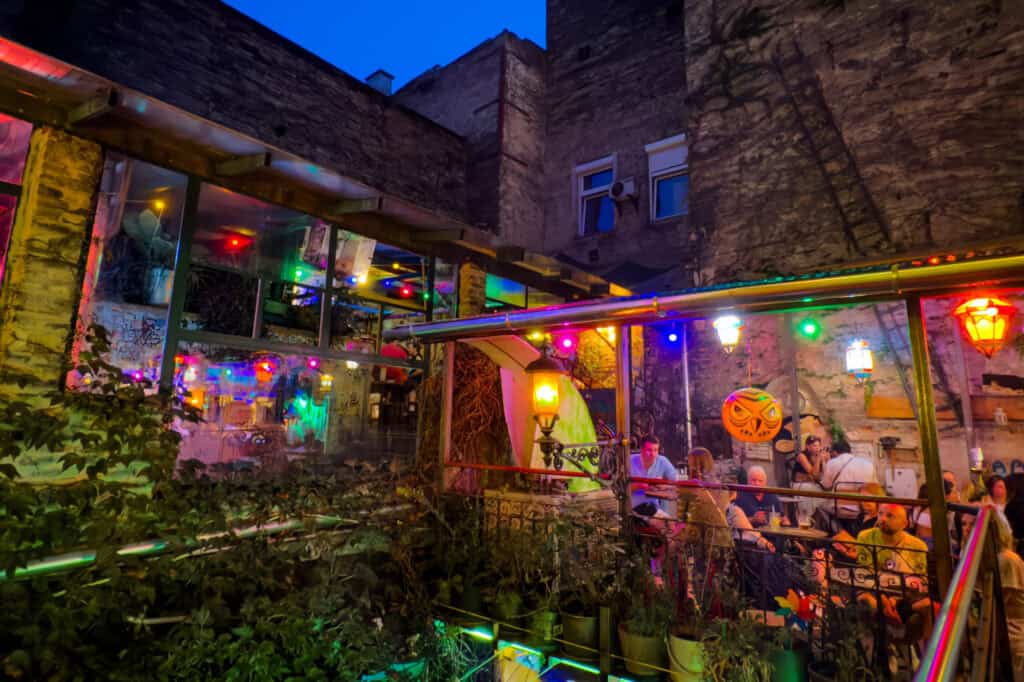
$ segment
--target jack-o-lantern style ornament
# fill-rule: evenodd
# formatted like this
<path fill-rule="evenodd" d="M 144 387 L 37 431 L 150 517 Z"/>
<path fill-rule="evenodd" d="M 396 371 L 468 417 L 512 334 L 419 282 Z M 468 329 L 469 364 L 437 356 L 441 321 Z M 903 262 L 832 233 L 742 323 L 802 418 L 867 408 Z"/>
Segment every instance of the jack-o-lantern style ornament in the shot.
<path fill-rule="evenodd" d="M 763 390 L 747 387 L 733 392 L 724 401 L 722 409 L 722 420 L 727 432 L 739 441 L 756 443 L 771 441 L 781 429 L 783 417 L 781 406 L 776 398 Z"/>

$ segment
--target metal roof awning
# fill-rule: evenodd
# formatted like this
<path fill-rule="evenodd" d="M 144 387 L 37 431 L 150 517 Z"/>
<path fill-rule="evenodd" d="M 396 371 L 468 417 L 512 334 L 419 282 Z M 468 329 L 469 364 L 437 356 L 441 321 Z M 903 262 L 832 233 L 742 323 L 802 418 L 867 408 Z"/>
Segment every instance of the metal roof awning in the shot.
<path fill-rule="evenodd" d="M 624 297 L 429 323 L 400 326 L 384 332 L 387 340 L 414 338 L 429 343 L 505 334 L 521 334 L 532 330 L 582 326 L 587 327 L 644 323 L 706 316 L 724 311 L 743 312 L 763 312 L 842 305 L 897 299 L 909 295 L 937 295 L 972 288 L 1003 287 L 1024 284 L 1024 254 L 996 258 L 980 258 L 938 265 L 889 267 L 804 275 L 690 290 L 667 295 Z"/>

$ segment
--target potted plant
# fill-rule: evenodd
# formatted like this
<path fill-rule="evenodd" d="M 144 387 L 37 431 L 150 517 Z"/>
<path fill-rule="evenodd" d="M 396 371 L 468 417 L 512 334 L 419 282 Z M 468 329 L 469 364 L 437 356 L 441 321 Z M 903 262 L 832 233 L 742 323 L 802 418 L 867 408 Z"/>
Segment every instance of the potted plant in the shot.
<path fill-rule="evenodd" d="M 702 639 L 705 679 L 715 682 L 767 682 L 772 679 L 773 667 L 764 649 L 765 636 L 764 627 L 741 612 L 738 617 L 717 619 L 707 628 Z"/>
<path fill-rule="evenodd" d="M 638 675 L 653 675 L 667 667 L 665 637 L 673 613 L 673 599 L 670 591 L 663 587 L 651 572 L 649 561 L 642 554 L 631 562 L 625 572 L 625 580 L 620 582 L 618 591 L 623 615 L 618 630 L 622 653 L 626 660 L 626 667 L 629 672 Z"/>
<path fill-rule="evenodd" d="M 560 543 L 558 555 L 560 574 L 559 608 L 562 627 L 562 639 L 570 643 L 564 645 L 564 655 L 577 660 L 596 660 L 599 641 L 598 608 L 609 603 L 612 596 L 619 560 L 624 553 L 622 546 L 606 529 L 607 515 L 603 513 L 569 509 L 560 518 L 556 534 Z"/>

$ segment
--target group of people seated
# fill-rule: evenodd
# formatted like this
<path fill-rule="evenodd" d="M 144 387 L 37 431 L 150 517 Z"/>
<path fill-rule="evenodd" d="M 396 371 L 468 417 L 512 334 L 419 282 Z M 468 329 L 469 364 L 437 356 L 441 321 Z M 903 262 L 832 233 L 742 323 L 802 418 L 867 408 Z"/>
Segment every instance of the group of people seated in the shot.
<path fill-rule="evenodd" d="M 880 500 L 838 500 L 799 496 L 787 507 L 777 495 L 764 489 L 725 493 L 724 515 L 742 563 L 744 551 L 758 554 L 756 576 L 762 594 L 784 594 L 787 586 L 822 592 L 834 578 L 825 567 L 830 566 L 860 577 L 838 591 L 870 613 L 883 612 L 887 623 L 898 625 L 901 640 L 920 649 L 931 630 L 940 599 L 929 587 L 928 557 L 934 542 L 933 525 L 928 506 L 909 507 Z M 987 480 L 985 486 L 964 487 L 964 500 L 954 472 L 943 471 L 944 496 L 949 503 L 969 502 L 992 506 L 998 514 L 1001 581 L 1016 672 L 1024 671 L 1024 560 L 1014 552 L 1014 536 L 1024 536 L 1024 474 L 1019 489 L 998 477 Z M 831 453 L 821 447 L 821 440 L 811 435 L 794 461 L 792 487 L 801 490 L 831 490 L 885 499 L 886 491 L 876 481 L 873 462 L 839 446 Z M 631 464 L 631 476 L 674 481 L 680 477 L 672 463 L 660 453 L 657 438 L 647 437 Z M 658 495 L 656 484 L 642 483 L 631 486 L 633 507 L 639 515 L 670 517 L 671 495 Z M 689 452 L 687 474 L 692 481 L 715 481 L 713 457 L 707 448 L 699 447 Z M 976 515 L 950 512 L 947 521 L 954 558 Z M 767 488 L 767 471 L 758 465 L 745 470 L 745 482 L 752 487 Z M 800 535 L 779 530 L 791 526 L 816 529 L 816 543 L 800 539 Z M 807 574 L 798 561 L 819 566 L 812 584 L 807 584 Z M 773 577 L 790 585 L 763 585 Z M 670 536 L 679 532 L 669 524 L 664 527 Z M 923 486 L 918 498 L 927 500 L 927 491 Z M 679 527 L 686 521 L 676 516 Z M 870 576 L 866 588 L 862 578 Z M 781 551 L 783 542 L 789 551 Z"/>

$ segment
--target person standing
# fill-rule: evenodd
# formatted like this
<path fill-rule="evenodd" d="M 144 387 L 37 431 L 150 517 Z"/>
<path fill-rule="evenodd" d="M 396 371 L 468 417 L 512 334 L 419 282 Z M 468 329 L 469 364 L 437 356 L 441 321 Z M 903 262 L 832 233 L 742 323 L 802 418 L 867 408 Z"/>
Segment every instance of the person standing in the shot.
<path fill-rule="evenodd" d="M 668 458 L 660 454 L 660 441 L 655 435 L 647 435 L 642 438 L 640 453 L 632 455 L 631 459 L 630 476 L 635 477 L 662 479 L 669 481 L 677 481 L 678 473 Z M 671 512 L 670 501 L 647 495 L 648 491 L 657 487 L 646 483 L 633 483 L 631 487 L 631 505 L 633 509 L 645 503 L 652 503 L 656 509 L 667 513 Z"/>
<path fill-rule="evenodd" d="M 810 435 L 806 437 L 804 449 L 796 455 L 793 461 L 793 467 L 791 476 L 793 488 L 800 490 L 823 491 L 820 482 L 824 465 L 828 458 L 827 452 L 823 448 L 821 438 L 815 435 Z M 796 502 L 800 517 L 810 518 L 821 504 L 820 498 L 802 497 Z"/>
<path fill-rule="evenodd" d="M 870 459 L 852 454 L 847 444 L 842 443 L 835 446 L 836 454 L 825 463 L 822 474 L 821 483 L 823 490 L 837 492 L 857 492 L 864 484 L 877 482 L 874 464 Z M 822 508 L 841 519 L 853 519 L 860 513 L 860 505 L 853 501 L 840 501 L 835 504 L 822 505 Z"/>

